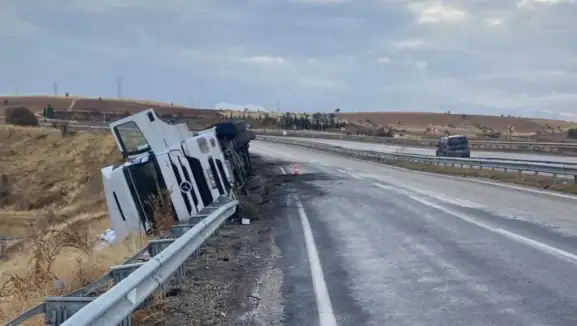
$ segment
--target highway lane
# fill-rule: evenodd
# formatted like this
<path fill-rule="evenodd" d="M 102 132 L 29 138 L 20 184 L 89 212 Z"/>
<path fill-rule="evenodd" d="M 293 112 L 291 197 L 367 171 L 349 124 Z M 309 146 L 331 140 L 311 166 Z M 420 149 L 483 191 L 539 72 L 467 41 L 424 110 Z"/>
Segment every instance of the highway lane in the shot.
<path fill-rule="evenodd" d="M 435 155 L 435 148 L 410 147 L 395 145 L 381 144 L 340 140 L 315 138 L 293 137 L 281 137 L 279 138 L 312 142 L 337 146 L 353 149 L 364 150 L 369 150 L 388 153 L 393 153 L 397 152 L 401 153 L 425 155 Z M 488 158 L 517 159 L 541 161 L 563 162 L 572 163 L 577 163 L 577 157 L 573 156 L 565 156 L 541 154 L 511 153 L 475 150 L 471 149 L 471 158 Z"/>
<path fill-rule="evenodd" d="M 404 170 L 284 145 L 255 141 L 251 145 L 252 151 L 288 162 L 283 165 L 284 172 L 292 173 L 293 162 L 298 162 L 300 173 L 289 185 L 296 196 L 288 205 L 286 215 L 279 219 L 277 242 L 281 252 L 280 266 L 284 274 L 282 292 L 285 325 L 335 325 L 330 322 L 320 323 L 319 310 L 333 313 L 337 325 L 577 325 L 577 289 L 573 286 L 577 271 L 577 218 L 573 217 L 577 206 L 576 197 L 552 194 L 513 186 L 503 186 Z M 314 260 L 307 244 L 304 224 L 298 210 L 299 202 L 309 222 L 322 272 L 313 272 Z M 318 286 L 320 274 L 326 285 L 326 293 Z"/>

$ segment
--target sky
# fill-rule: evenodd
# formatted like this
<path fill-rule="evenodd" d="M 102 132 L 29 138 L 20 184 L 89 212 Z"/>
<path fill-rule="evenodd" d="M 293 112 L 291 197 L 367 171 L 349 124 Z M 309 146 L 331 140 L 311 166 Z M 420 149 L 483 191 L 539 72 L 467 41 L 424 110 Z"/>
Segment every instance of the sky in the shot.
<path fill-rule="evenodd" d="M 577 0 L 227 0 L 0 0 L 0 95 L 53 94 L 56 82 L 59 94 L 86 96 L 117 97 L 117 79 L 122 78 L 122 97 L 165 101 L 205 108 L 242 108 L 290 111 L 327 112 L 339 108 L 343 111 L 448 111 L 459 113 L 504 114 L 577 120 Z"/>

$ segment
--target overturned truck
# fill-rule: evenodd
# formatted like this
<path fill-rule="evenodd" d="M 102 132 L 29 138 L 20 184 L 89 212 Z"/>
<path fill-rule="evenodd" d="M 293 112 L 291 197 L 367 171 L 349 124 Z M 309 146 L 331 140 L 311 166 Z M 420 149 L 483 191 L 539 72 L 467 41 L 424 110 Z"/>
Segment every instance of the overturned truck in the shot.
<path fill-rule="evenodd" d="M 152 201 L 166 197 L 169 202 L 164 204 L 172 211 L 172 216 L 178 221 L 186 221 L 198 214 L 204 208 L 224 196 L 235 197 L 237 192 L 244 191 L 247 179 L 252 172 L 252 166 L 248 152 L 249 141 L 255 137 L 242 121 L 220 123 L 199 132 L 190 131 L 185 124 L 172 125 L 159 120 L 152 108 L 111 123 L 110 127 L 119 149 L 127 161 L 123 164 L 105 167 L 101 170 L 110 219 L 116 238 L 121 239 L 132 233 L 151 232 L 158 223 Z"/>

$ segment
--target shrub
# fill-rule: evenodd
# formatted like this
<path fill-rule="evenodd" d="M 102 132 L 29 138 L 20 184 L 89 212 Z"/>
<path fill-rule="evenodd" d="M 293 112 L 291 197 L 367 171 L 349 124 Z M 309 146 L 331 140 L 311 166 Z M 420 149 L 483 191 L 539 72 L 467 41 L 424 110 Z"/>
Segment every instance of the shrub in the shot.
<path fill-rule="evenodd" d="M 502 135 L 501 132 L 497 131 L 496 132 L 488 133 L 486 135 L 487 137 L 492 138 L 501 138 Z"/>
<path fill-rule="evenodd" d="M 4 105 L 8 105 L 8 100 L 6 99 L 4 99 L 3 103 L 4 101 Z"/>
<path fill-rule="evenodd" d="M 382 128 L 384 129 L 380 129 L 377 131 L 375 136 L 380 137 L 394 137 L 394 131 L 390 129 L 386 129 Z"/>
<path fill-rule="evenodd" d="M 570 128 L 572 129 L 568 129 L 567 134 L 567 138 L 576 139 L 577 139 L 577 128 Z"/>
<path fill-rule="evenodd" d="M 10 107 L 5 110 L 5 120 L 7 124 L 17 125 L 22 126 L 38 126 L 39 124 L 38 120 L 34 114 L 26 107 Z"/>

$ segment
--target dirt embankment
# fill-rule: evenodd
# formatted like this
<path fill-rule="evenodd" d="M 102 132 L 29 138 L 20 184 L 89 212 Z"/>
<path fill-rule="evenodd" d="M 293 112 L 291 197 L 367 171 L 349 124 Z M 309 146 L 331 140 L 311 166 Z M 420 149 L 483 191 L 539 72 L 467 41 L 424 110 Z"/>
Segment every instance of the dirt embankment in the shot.
<path fill-rule="evenodd" d="M 63 137 L 57 129 L 7 126 L 0 126 L 0 173 L 2 177 L 2 191 L 0 195 L 0 233 L 21 236 L 25 235 L 26 223 L 35 220 L 49 211 L 63 220 L 74 217 L 105 214 L 106 210 L 100 169 L 121 160 L 121 156 L 111 135 L 102 133 L 81 132 L 71 137 Z"/>
<path fill-rule="evenodd" d="M 5 322 L 42 301 L 45 295 L 60 295 L 85 285 L 105 274 L 111 265 L 117 264 L 134 251 L 142 247 L 141 241 L 130 241 L 106 250 L 94 251 L 93 246 L 99 234 L 109 226 L 100 168 L 122 160 L 112 136 L 104 133 L 79 132 L 71 137 L 63 137 L 58 129 L 0 125 L 0 236 L 20 238 L 14 241 L 0 243 L 0 324 Z M 36 318 L 25 325 L 43 325 L 41 318 Z"/>

